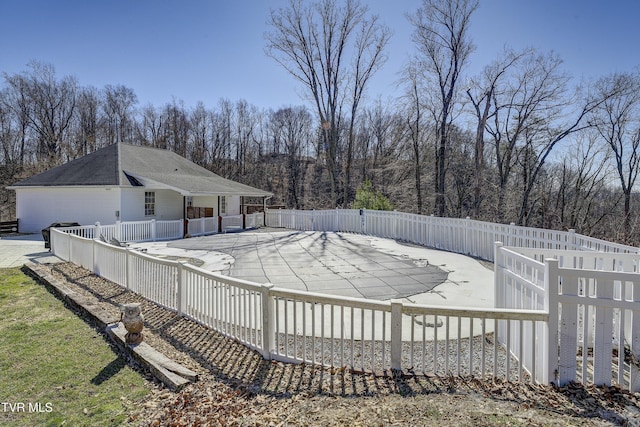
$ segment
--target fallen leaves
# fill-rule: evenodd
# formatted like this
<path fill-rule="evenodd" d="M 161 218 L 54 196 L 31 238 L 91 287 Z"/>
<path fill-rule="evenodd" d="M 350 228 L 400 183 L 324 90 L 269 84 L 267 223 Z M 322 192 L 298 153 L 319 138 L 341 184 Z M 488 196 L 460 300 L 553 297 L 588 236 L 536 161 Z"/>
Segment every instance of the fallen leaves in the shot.
<path fill-rule="evenodd" d="M 477 425 L 608 425 L 612 424 L 640 425 L 640 394 L 634 394 L 609 386 L 595 387 L 572 383 L 561 387 L 469 377 L 428 377 L 414 374 L 393 376 L 351 371 L 345 367 L 328 368 L 264 361 L 260 355 L 235 342 L 192 322 L 144 301 L 145 318 L 150 326 L 144 339 L 162 353 L 199 374 L 199 380 L 175 394 L 158 383 L 146 401 L 138 403 L 138 410 L 129 416 L 130 425 L 171 427 L 224 425 L 237 426 L 307 426 L 311 425 L 356 427 L 361 425 L 410 426 Z M 99 295 L 106 309 L 113 309 L 118 302 L 140 298 L 128 294 L 114 284 L 92 275 L 72 264 L 57 264 L 58 276 L 79 291 Z"/>

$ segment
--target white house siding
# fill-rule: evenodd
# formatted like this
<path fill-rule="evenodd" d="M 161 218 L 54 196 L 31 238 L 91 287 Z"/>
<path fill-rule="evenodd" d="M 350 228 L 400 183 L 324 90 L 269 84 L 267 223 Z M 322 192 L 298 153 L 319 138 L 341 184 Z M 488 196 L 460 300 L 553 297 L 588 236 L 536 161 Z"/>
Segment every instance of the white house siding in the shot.
<path fill-rule="evenodd" d="M 105 224 L 113 224 L 116 220 L 116 212 L 119 208 L 120 189 L 116 187 L 108 188 L 82 187 L 38 187 L 30 188 L 27 187 L 16 189 L 16 215 L 19 220 L 20 231 L 26 233 L 36 233 L 55 222 L 77 222 L 83 225 L 89 225 L 98 222 Z"/>
<path fill-rule="evenodd" d="M 241 213 L 240 208 L 240 196 L 227 196 L 227 210 L 226 215 L 238 215 Z"/>
<path fill-rule="evenodd" d="M 138 188 L 129 189 L 122 189 L 122 208 L 120 221 L 140 221 L 153 219 L 160 220 L 174 220 L 183 218 L 183 196 L 177 192 L 170 190 L 156 190 L 148 188 Z M 145 216 L 145 192 L 150 191 L 155 192 L 155 215 L 151 216 Z"/>

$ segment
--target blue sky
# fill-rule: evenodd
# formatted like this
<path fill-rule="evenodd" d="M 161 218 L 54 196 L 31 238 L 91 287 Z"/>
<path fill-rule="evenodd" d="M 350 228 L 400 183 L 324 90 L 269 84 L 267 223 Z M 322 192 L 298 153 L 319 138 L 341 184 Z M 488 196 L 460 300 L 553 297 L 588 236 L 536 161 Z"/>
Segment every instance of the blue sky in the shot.
<path fill-rule="evenodd" d="M 54 65 L 58 76 L 75 75 L 81 85 L 101 88 L 108 84 L 122 84 L 133 89 L 139 98 L 139 107 L 150 103 L 159 107 L 175 99 L 184 101 L 186 107 L 194 107 L 199 100 L 209 107 L 215 106 L 220 98 L 243 99 L 262 108 L 274 108 L 305 103 L 299 96 L 302 89 L 286 72 L 264 53 L 264 38 L 270 9 L 286 6 L 288 0 L 188 0 L 178 1 L 156 0 L 1 0 L 0 5 L 0 71 L 11 74 L 26 70 L 28 62 L 33 59 Z M 507 45 L 517 49 L 532 46 L 544 51 L 555 50 L 564 61 L 567 71 L 576 77 L 593 78 L 615 71 L 630 71 L 640 64 L 640 32 L 637 22 L 640 11 L 640 2 L 628 0 L 595 1 L 591 0 L 483 0 L 472 19 L 471 35 L 477 48 L 472 57 L 470 73 L 477 73 Z M 369 98 L 379 95 L 385 98 L 395 96 L 397 75 L 409 54 L 415 49 L 411 39 L 412 29 L 404 16 L 420 7 L 420 0 L 361 0 L 394 31 L 388 52 L 389 60 L 371 84 Z"/>

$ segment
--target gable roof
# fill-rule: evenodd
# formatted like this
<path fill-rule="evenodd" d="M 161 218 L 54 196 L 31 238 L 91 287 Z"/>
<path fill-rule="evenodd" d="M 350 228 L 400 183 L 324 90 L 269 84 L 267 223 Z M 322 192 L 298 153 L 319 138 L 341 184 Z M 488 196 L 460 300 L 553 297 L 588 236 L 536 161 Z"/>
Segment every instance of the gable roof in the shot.
<path fill-rule="evenodd" d="M 233 195 L 265 197 L 273 195 L 268 192 L 224 178 L 168 150 L 120 143 L 105 147 L 87 155 L 19 182 L 8 188 L 16 189 L 26 187 L 95 186 L 117 186 L 125 188 L 141 186 L 157 189 L 166 188 L 179 192 L 183 195 Z"/>

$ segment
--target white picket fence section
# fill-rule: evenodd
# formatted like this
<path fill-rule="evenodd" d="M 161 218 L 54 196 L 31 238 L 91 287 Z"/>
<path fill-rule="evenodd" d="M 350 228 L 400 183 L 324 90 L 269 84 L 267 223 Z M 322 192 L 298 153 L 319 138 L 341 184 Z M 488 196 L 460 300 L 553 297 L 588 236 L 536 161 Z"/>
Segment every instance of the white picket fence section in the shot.
<path fill-rule="evenodd" d="M 265 225 L 307 231 L 323 231 L 348 232 L 395 239 L 429 247 L 468 255 L 489 261 L 494 260 L 494 242 L 501 242 L 506 246 L 547 249 L 568 250 L 583 250 L 622 253 L 638 253 L 638 248 L 605 241 L 578 234 L 572 230 L 566 231 L 551 230 L 485 222 L 469 219 L 445 218 L 392 211 L 354 210 L 340 209 L 316 211 L 280 210 L 267 210 Z"/>
<path fill-rule="evenodd" d="M 191 236 L 199 236 L 212 234 L 217 233 L 218 229 L 218 217 L 207 217 L 203 218 L 188 219 L 188 234 Z"/>
<path fill-rule="evenodd" d="M 219 275 L 183 263 L 157 259 L 130 249 L 113 246 L 97 240 L 84 227 L 73 233 L 52 230 L 52 251 L 59 257 L 81 265 L 149 299 L 235 339 L 273 359 L 373 371 L 400 369 L 439 375 L 474 375 L 563 384 L 572 380 L 598 384 L 617 384 L 624 388 L 639 392 L 640 320 L 640 282 L 638 249 L 567 232 L 535 229 L 463 219 L 440 218 L 395 212 L 341 209 L 321 211 L 268 210 L 265 226 L 305 230 L 351 232 L 396 239 L 495 261 L 495 309 L 477 309 L 413 305 L 397 301 L 378 301 L 341 297 L 278 288 L 272 284 L 253 283 Z M 140 240 L 151 240 L 151 236 L 139 234 Z"/>
<path fill-rule="evenodd" d="M 355 210 L 304 211 L 279 210 L 267 212 L 267 225 L 306 230 L 344 231 L 394 239 L 468 255 L 495 262 L 495 308 L 548 312 L 548 322 L 527 322 L 523 320 L 497 320 L 493 329 L 497 335 L 497 342 L 506 347 L 522 369 L 535 378 L 546 375 L 550 381 L 562 384 L 572 381 L 600 384 L 614 383 L 631 390 L 640 391 L 640 258 L 637 248 L 580 235 L 571 230 L 565 232 L 483 222 L 469 219 L 442 218 L 395 212 Z"/>
<path fill-rule="evenodd" d="M 103 225 L 98 222 L 93 225 L 87 225 L 63 228 L 62 231 L 90 239 L 100 239 L 106 241 L 114 239 L 124 243 L 129 242 L 140 242 L 179 239 L 183 237 L 183 220 L 174 220 L 162 221 L 151 220 L 147 221 L 138 221 L 120 222 L 110 225 Z M 247 228 L 256 228 L 264 226 L 264 213 L 257 212 L 249 215 L 236 215 L 221 217 L 212 217 L 189 219 L 187 227 L 189 235 L 196 236 L 208 235 L 223 232 L 236 231 L 242 229 L 243 225 Z M 219 232 L 219 220 L 222 227 Z"/>
<path fill-rule="evenodd" d="M 259 284 L 218 275 L 184 263 L 155 258 L 138 251 L 52 229 L 52 252 L 63 259 L 72 261 L 161 305 L 207 326 L 260 352 L 267 358 L 298 363 L 302 362 L 369 371 L 400 369 L 439 375 L 491 375 L 497 377 L 545 382 L 550 379 L 542 372 L 529 373 L 524 366 L 511 357 L 506 364 L 498 363 L 498 358 L 513 353 L 513 349 L 498 344 L 492 333 L 499 319 L 545 324 L 547 317 L 545 312 L 503 309 L 483 310 L 449 307 L 434 307 L 405 304 L 399 301 L 377 301 L 325 295 L 279 288 L 271 284 Z M 461 327 L 466 324 L 468 333 L 461 332 Z M 480 350 L 481 358 L 475 355 Z"/>
<path fill-rule="evenodd" d="M 557 382 L 579 381 L 583 383 L 610 384 L 612 376 L 615 384 L 629 384 L 629 388 L 637 391 L 640 387 L 640 365 L 638 361 L 640 352 L 640 255 L 620 252 L 566 251 L 524 248 L 499 248 L 500 261 L 495 266 L 503 272 L 496 276 L 496 298 L 499 293 L 502 298 L 500 306 L 514 307 L 520 303 L 519 297 L 532 302 L 530 307 L 548 306 L 550 315 L 558 319 L 559 356 L 557 370 Z M 548 302 L 543 299 L 548 295 Z"/>

